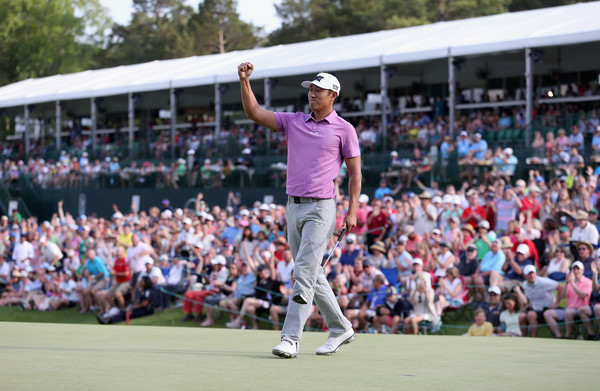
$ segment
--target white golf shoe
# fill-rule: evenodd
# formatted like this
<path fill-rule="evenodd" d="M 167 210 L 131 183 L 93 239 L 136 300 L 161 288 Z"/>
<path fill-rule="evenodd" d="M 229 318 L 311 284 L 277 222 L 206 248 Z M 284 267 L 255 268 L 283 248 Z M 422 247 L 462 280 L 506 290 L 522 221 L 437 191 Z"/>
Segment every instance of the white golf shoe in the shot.
<path fill-rule="evenodd" d="M 329 336 L 325 344 L 318 348 L 316 352 L 317 355 L 331 355 L 337 352 L 342 345 L 350 343 L 355 340 L 356 336 L 355 331 L 351 328 L 345 332 L 337 337 Z"/>
<path fill-rule="evenodd" d="M 299 342 L 295 342 L 285 339 L 283 339 L 278 345 L 273 348 L 272 354 L 278 356 L 282 358 L 297 358 L 299 350 Z"/>

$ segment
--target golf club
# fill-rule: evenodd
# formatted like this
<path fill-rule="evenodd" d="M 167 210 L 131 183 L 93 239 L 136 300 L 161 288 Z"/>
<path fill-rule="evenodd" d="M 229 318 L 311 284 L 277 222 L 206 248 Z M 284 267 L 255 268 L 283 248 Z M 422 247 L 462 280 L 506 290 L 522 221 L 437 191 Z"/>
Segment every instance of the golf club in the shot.
<path fill-rule="evenodd" d="M 317 276 L 309 290 L 309 292 L 313 290 L 320 275 L 324 270 L 325 267 L 333 255 L 336 249 L 345 235 L 346 233 L 346 228 L 344 227 L 341 232 L 336 243 L 330 252 L 325 262 L 322 266 Z M 298 294 L 291 299 L 296 303 L 304 305 L 309 303 L 307 299 L 303 294 Z"/>

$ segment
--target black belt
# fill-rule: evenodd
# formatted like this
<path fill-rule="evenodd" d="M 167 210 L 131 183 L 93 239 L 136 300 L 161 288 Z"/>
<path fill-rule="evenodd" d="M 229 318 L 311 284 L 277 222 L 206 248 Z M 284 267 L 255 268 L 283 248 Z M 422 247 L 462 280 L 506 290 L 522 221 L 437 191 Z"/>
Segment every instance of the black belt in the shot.
<path fill-rule="evenodd" d="M 294 204 L 308 203 L 317 202 L 325 199 L 316 198 L 300 197 L 292 196 L 288 196 L 288 203 L 296 203 Z"/>

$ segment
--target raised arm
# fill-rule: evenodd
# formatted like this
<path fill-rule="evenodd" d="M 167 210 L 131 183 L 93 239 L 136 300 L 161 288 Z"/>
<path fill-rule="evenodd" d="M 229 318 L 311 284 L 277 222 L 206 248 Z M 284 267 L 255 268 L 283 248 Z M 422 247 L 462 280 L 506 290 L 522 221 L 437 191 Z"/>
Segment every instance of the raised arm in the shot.
<path fill-rule="evenodd" d="M 261 107 L 260 107 L 252 90 L 249 78 L 252 73 L 254 68 L 253 64 L 249 62 L 245 62 L 238 66 L 238 74 L 240 82 L 243 107 L 247 117 L 260 125 L 264 126 L 273 130 L 277 129 L 274 113 Z"/>
<path fill-rule="evenodd" d="M 362 182 L 361 161 L 361 156 L 345 159 L 349 180 L 348 185 L 349 189 L 349 205 L 348 210 L 344 219 L 344 225 L 347 229 L 349 231 L 357 225 L 357 220 L 356 216 L 359 196 L 361 191 Z"/>

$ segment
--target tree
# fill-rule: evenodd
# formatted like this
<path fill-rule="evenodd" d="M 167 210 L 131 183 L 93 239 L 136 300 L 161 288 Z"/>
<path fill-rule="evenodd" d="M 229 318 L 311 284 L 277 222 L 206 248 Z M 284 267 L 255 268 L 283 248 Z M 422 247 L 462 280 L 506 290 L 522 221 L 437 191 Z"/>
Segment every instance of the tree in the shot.
<path fill-rule="evenodd" d="M 0 8 L 0 78 L 0 85 L 32 77 L 38 77 L 84 70 L 92 64 L 92 58 L 104 33 L 103 26 L 107 26 L 109 19 L 97 0 L 58 0 L 50 1 L 28 0 L 2 1 Z"/>
<path fill-rule="evenodd" d="M 250 49 L 257 46 L 259 43 L 257 36 L 260 32 L 258 28 L 241 20 L 237 11 L 237 2 L 234 0 L 206 0 L 199 5 L 198 13 L 194 15 L 192 23 L 194 32 L 195 43 L 198 54 L 202 54 L 223 53 L 234 50 Z"/>

